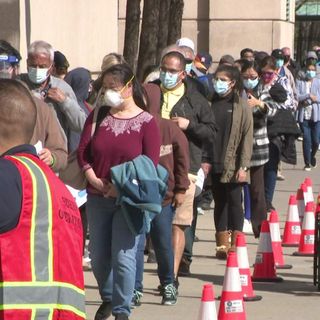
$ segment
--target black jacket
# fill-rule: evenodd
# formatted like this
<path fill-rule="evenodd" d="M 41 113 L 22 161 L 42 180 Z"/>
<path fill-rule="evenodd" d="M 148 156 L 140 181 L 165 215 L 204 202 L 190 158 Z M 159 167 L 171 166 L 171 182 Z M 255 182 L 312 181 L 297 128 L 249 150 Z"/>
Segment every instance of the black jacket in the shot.
<path fill-rule="evenodd" d="M 203 150 L 209 148 L 215 135 L 216 130 L 216 126 L 212 110 L 207 100 L 197 89 L 196 85 L 191 80 L 187 79 L 184 82 L 186 90 L 183 96 L 171 110 L 171 116 L 178 116 L 186 118 L 190 121 L 188 128 L 184 132 L 189 143 L 190 163 L 190 173 L 196 175 L 201 165 Z M 157 84 L 160 85 L 160 81 L 156 81 Z M 162 100 L 160 105 L 162 106 Z"/>

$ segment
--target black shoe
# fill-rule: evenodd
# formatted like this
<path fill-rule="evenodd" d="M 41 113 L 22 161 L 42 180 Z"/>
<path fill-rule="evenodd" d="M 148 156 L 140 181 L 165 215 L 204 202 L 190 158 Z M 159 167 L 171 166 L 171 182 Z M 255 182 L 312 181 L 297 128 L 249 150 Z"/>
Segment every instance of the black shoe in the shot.
<path fill-rule="evenodd" d="M 148 255 L 147 261 L 145 262 L 150 263 L 157 263 L 155 252 L 154 250 L 149 250 Z"/>
<path fill-rule="evenodd" d="M 163 296 L 161 304 L 166 305 L 175 305 L 177 302 L 177 292 L 176 288 L 174 284 L 169 284 L 164 287 L 164 289 Z"/>
<path fill-rule="evenodd" d="M 178 272 L 178 276 L 186 277 L 191 275 L 190 268 L 191 261 L 190 261 L 186 258 L 183 256 L 180 263 Z"/>
<path fill-rule="evenodd" d="M 111 301 L 104 301 L 100 306 L 95 315 L 95 316 L 94 320 L 105 320 L 109 318 L 111 316 L 112 312 L 112 305 Z"/>
<path fill-rule="evenodd" d="M 271 202 L 268 201 L 266 202 L 267 212 L 271 212 L 272 210 L 276 210 L 275 209 Z"/>
<path fill-rule="evenodd" d="M 135 290 L 134 291 L 134 292 L 131 303 L 131 308 L 133 308 L 141 306 L 141 300 L 143 296 L 143 293 L 141 291 Z"/>
<path fill-rule="evenodd" d="M 314 155 L 311 159 L 311 166 L 314 168 L 318 167 L 317 166 L 317 161 L 315 156 Z"/>
<path fill-rule="evenodd" d="M 128 315 L 127 315 L 123 313 L 119 314 L 118 313 L 115 317 L 115 320 L 128 320 L 129 319 Z"/>

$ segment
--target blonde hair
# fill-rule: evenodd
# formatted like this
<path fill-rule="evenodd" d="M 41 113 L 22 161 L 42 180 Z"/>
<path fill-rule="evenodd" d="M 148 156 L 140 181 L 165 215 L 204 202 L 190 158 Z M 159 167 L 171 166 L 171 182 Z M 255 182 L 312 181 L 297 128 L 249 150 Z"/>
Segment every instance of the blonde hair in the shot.
<path fill-rule="evenodd" d="M 102 72 L 110 68 L 115 65 L 120 64 L 126 63 L 126 62 L 123 56 L 119 54 L 115 53 L 110 53 L 105 56 L 104 57 L 102 61 L 101 70 Z"/>

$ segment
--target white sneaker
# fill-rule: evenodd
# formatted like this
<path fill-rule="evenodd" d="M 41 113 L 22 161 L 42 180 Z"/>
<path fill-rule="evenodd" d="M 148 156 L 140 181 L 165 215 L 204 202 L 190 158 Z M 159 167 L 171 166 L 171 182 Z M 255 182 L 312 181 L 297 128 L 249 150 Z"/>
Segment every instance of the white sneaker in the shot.
<path fill-rule="evenodd" d="M 205 212 L 204 211 L 201 207 L 197 207 L 197 214 L 200 215 L 204 215 Z"/>
<path fill-rule="evenodd" d="M 251 222 L 250 220 L 244 219 L 243 232 L 243 233 L 248 234 L 253 234 L 253 232 Z"/>

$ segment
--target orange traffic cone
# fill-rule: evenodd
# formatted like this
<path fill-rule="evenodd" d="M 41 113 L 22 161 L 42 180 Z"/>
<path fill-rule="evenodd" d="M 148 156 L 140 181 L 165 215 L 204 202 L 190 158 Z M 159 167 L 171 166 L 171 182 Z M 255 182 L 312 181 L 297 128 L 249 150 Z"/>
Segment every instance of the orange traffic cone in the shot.
<path fill-rule="evenodd" d="M 303 219 L 304 215 L 306 202 L 305 201 L 305 196 L 307 193 L 307 189 L 305 184 L 303 183 L 302 183 L 297 191 L 297 197 L 296 195 L 298 210 L 299 214 L 300 224 L 302 224 Z"/>
<path fill-rule="evenodd" d="M 293 255 L 298 256 L 313 256 L 314 254 L 315 232 L 315 220 L 314 203 L 312 202 L 308 202 L 306 206 L 304 218 L 302 228 L 302 232 L 300 240 L 298 252 L 294 252 Z"/>
<path fill-rule="evenodd" d="M 215 302 L 214 293 L 212 284 L 206 284 L 203 286 L 201 304 L 199 312 L 198 320 L 217 320 L 217 316 Z"/>
<path fill-rule="evenodd" d="M 264 220 L 262 223 L 259 242 L 254 266 L 254 270 L 252 278 L 252 282 L 279 282 L 283 280 L 281 277 L 277 277 L 272 248 L 270 232 L 269 224 L 267 220 Z"/>
<path fill-rule="evenodd" d="M 282 242 L 282 246 L 298 246 L 300 241 L 301 231 L 301 227 L 300 223 L 296 197 L 295 195 L 291 195 L 289 199 L 286 221 L 284 229 L 283 237 Z"/>
<path fill-rule="evenodd" d="M 278 214 L 275 210 L 272 210 L 270 214 L 269 220 L 270 234 L 271 238 L 272 250 L 273 252 L 275 265 L 277 269 L 291 269 L 293 265 L 286 264 L 284 263 L 283 252 L 281 244 L 280 230 Z"/>
<path fill-rule="evenodd" d="M 237 261 L 237 256 L 235 252 L 229 252 L 227 259 L 227 264 L 225 274 L 224 276 L 223 289 L 220 302 L 218 317 L 219 320 L 245 320 L 246 318 L 244 309 L 243 296 L 240 279 L 240 276 Z"/>
<path fill-rule="evenodd" d="M 306 202 L 314 202 L 314 199 L 312 186 L 312 182 L 311 178 L 307 178 L 309 177 L 305 178 L 304 182 L 307 188 L 307 190 L 308 198 Z"/>
<path fill-rule="evenodd" d="M 242 232 L 237 234 L 236 243 L 236 251 L 239 270 L 241 286 L 242 286 L 243 298 L 246 301 L 258 301 L 262 299 L 262 296 L 256 295 L 254 294 L 253 289 L 251 278 L 247 249 L 246 244 L 245 236 Z"/>

